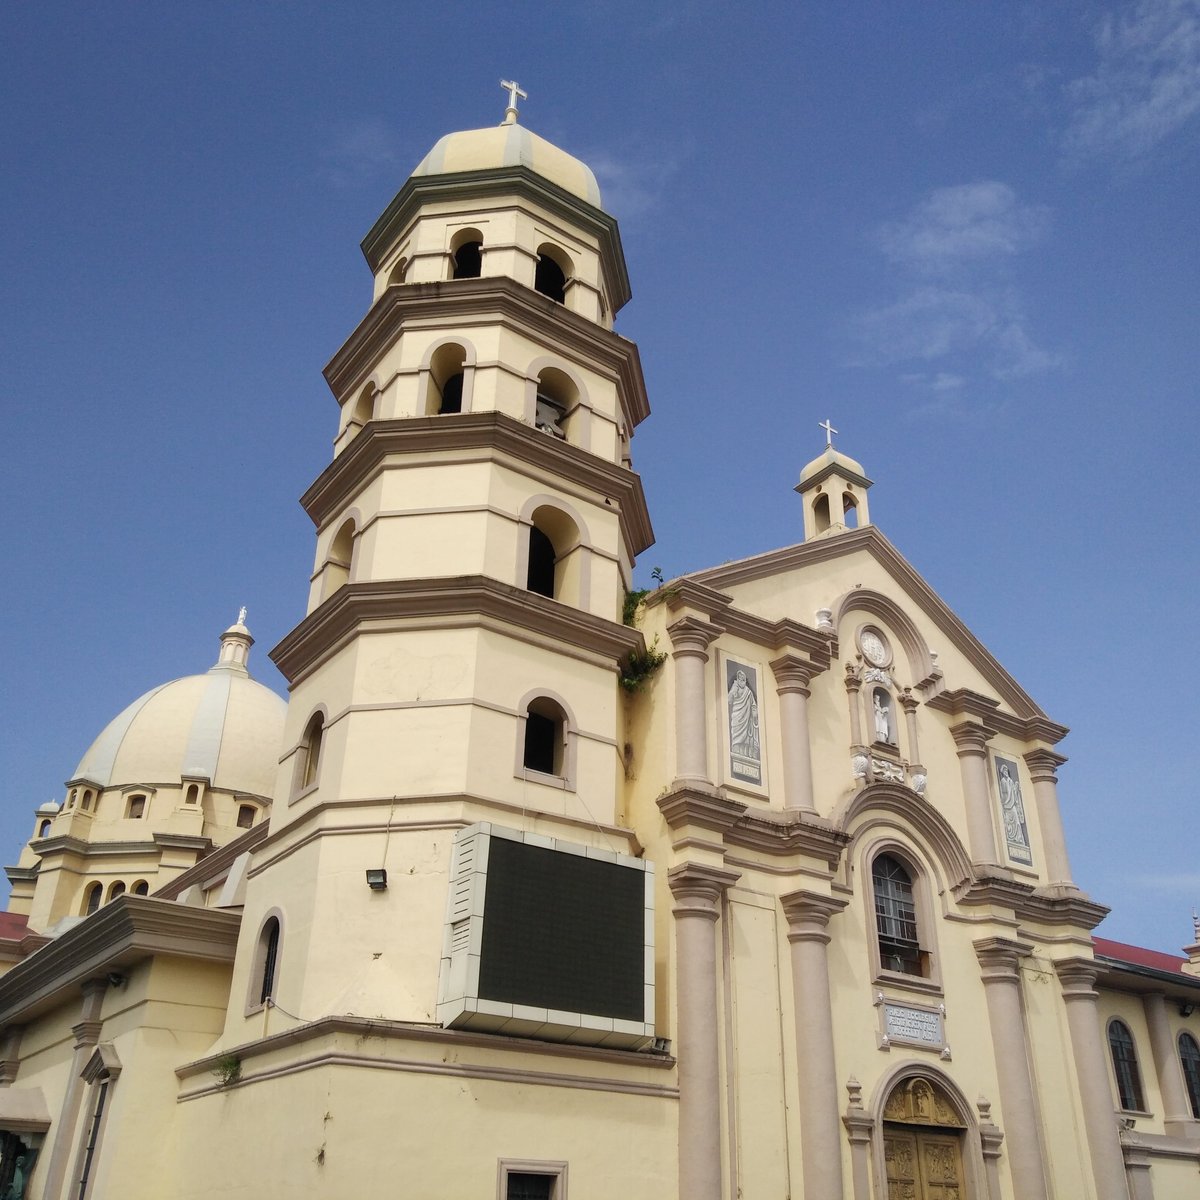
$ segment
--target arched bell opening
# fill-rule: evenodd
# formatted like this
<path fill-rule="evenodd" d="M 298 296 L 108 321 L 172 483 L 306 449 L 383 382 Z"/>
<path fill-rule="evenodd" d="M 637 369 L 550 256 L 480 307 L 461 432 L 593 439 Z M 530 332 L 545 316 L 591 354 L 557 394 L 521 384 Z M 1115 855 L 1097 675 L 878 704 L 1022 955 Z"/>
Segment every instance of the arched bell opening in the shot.
<path fill-rule="evenodd" d="M 559 303 L 565 303 L 565 288 L 573 268 L 571 260 L 560 248 L 545 244 L 538 249 L 534 286 L 536 291 Z"/>
<path fill-rule="evenodd" d="M 478 229 L 459 230 L 451 241 L 451 279 L 477 278 L 481 276 L 482 262 L 482 236 Z"/>
<path fill-rule="evenodd" d="M 456 343 L 447 343 L 437 349 L 430 360 L 425 408 L 426 415 L 445 415 L 461 413 L 463 409 L 466 360 L 466 348 Z"/>

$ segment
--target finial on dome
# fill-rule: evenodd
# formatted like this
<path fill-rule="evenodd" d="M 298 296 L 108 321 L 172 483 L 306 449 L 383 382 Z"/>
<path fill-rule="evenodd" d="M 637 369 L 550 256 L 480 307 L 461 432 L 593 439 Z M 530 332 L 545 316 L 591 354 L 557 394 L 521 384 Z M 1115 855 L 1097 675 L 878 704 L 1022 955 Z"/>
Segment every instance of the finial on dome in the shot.
<path fill-rule="evenodd" d="M 517 98 L 528 99 L 528 93 L 521 89 L 518 83 L 511 81 L 500 80 L 500 87 L 509 93 L 508 104 L 502 124 L 507 125 L 516 124 L 518 117 Z"/>
<path fill-rule="evenodd" d="M 833 445 L 833 435 L 839 432 L 837 429 L 833 428 L 828 418 L 824 422 L 818 423 L 818 427 L 824 429 L 826 434 L 826 446 L 831 449 Z"/>
<path fill-rule="evenodd" d="M 243 605 L 239 610 L 237 621 L 223 632 L 220 638 L 221 648 L 218 660 L 211 670 L 231 670 L 249 674 L 247 667 L 249 651 L 254 642 L 246 623 L 247 608 Z"/>
<path fill-rule="evenodd" d="M 1192 910 L 1192 915 L 1194 934 L 1197 943 L 1200 943 L 1200 912 L 1199 914 L 1194 906 Z"/>

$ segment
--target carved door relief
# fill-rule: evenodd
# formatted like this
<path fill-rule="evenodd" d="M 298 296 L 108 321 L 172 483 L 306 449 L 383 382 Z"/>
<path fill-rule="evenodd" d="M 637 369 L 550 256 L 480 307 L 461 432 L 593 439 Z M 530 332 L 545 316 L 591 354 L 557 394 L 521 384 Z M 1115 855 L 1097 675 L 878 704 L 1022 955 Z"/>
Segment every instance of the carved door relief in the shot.
<path fill-rule="evenodd" d="M 964 1200 L 965 1194 L 961 1143 L 963 1123 L 942 1091 L 925 1079 L 915 1079 L 897 1087 L 888 1099 L 884 1112 L 884 1153 L 886 1168 L 887 1200 Z"/>

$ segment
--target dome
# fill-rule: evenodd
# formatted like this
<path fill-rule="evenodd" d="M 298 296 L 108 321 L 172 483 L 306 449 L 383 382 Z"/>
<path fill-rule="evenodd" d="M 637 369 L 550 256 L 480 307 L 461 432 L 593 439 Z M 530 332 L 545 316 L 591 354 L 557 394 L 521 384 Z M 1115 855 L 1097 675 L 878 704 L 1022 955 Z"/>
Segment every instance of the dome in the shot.
<path fill-rule="evenodd" d="M 287 703 L 274 692 L 251 678 L 244 664 L 251 638 L 241 619 L 221 637 L 221 660 L 206 673 L 179 678 L 146 692 L 113 719 L 85 753 L 71 780 L 86 780 L 102 788 L 177 783 L 184 776 L 205 777 L 213 788 L 269 797 L 273 793 Z"/>
<path fill-rule="evenodd" d="M 864 469 L 859 462 L 837 451 L 831 446 L 827 446 L 823 453 L 805 466 L 801 473 L 798 488 L 802 488 L 817 478 L 835 470 L 850 478 L 855 479 L 864 484 L 868 484 Z"/>
<path fill-rule="evenodd" d="M 594 174 L 586 164 L 516 123 L 507 123 L 499 126 L 452 133 L 442 137 L 414 170 L 413 176 L 417 177 L 519 166 L 524 166 L 579 198 L 598 208 L 602 207 L 600 191 Z"/>

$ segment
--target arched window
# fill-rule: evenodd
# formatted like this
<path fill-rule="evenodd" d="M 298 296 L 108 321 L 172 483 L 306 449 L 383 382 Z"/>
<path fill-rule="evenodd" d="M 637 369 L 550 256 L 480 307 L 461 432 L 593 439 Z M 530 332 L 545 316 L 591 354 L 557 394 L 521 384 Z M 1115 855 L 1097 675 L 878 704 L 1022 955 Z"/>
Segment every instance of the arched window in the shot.
<path fill-rule="evenodd" d="M 432 355 L 429 366 L 429 378 L 425 409 L 426 415 L 446 415 L 460 413 L 463 409 L 467 352 L 464 346 L 454 343 L 446 343 L 438 348 Z"/>
<path fill-rule="evenodd" d="M 354 520 L 349 519 L 344 522 L 335 535 L 329 549 L 323 570 L 324 574 L 322 592 L 323 598 L 327 598 L 340 587 L 349 582 L 352 565 L 356 532 Z"/>
<path fill-rule="evenodd" d="M 351 437 L 355 436 L 359 430 L 374 418 L 377 393 L 374 384 L 369 383 L 362 390 L 357 398 L 349 415 L 347 429 Z"/>
<path fill-rule="evenodd" d="M 81 802 L 83 810 L 90 811 L 92 807 L 93 797 L 93 791 L 90 789 L 85 789 L 82 798 L 82 802 Z"/>
<path fill-rule="evenodd" d="M 302 791 L 316 784 L 318 780 L 323 739 L 324 715 L 318 712 L 311 717 L 306 728 L 301 742 L 299 770 L 297 780 L 297 790 Z"/>
<path fill-rule="evenodd" d="M 565 287 L 571 268 L 570 260 L 558 248 L 543 246 L 539 250 L 535 273 L 535 290 L 559 303 L 565 303 Z"/>
<path fill-rule="evenodd" d="M 272 916 L 265 922 L 259 935 L 256 977 L 258 983 L 257 992 L 257 1004 L 261 1006 L 274 997 L 276 984 L 280 938 L 280 923 L 277 917 Z"/>
<path fill-rule="evenodd" d="M 149 892 L 149 886 L 147 880 L 137 880 L 130 890 L 131 895 L 143 896 L 147 896 Z"/>
<path fill-rule="evenodd" d="M 815 526 L 818 533 L 828 530 L 831 525 L 829 496 L 823 493 L 817 495 L 813 502 L 813 507 Z"/>
<path fill-rule="evenodd" d="M 871 865 L 877 940 L 881 969 L 925 978 L 930 974 L 929 953 L 922 947 L 912 875 L 903 863 L 892 854 L 885 853 L 877 856 Z"/>
<path fill-rule="evenodd" d="M 1145 1107 L 1135 1045 L 1132 1035 L 1127 1025 L 1119 1019 L 1114 1019 L 1108 1025 L 1108 1038 L 1120 1107 L 1125 1110 L 1144 1111 Z"/>
<path fill-rule="evenodd" d="M 535 525 L 530 528 L 529 558 L 526 587 L 529 591 L 552 598 L 555 594 L 555 568 L 556 556 L 553 541 L 540 529 Z"/>
<path fill-rule="evenodd" d="M 452 243 L 452 255 L 453 261 L 452 278 L 457 279 L 480 277 L 482 262 L 482 237 L 477 229 L 459 231 L 455 236 Z"/>
<path fill-rule="evenodd" d="M 126 889 L 126 885 L 121 881 L 115 881 L 110 887 L 108 894 L 108 902 L 111 902 L 125 893 Z"/>
<path fill-rule="evenodd" d="M 256 813 L 256 808 L 252 805 L 242 805 L 238 807 L 237 822 L 237 827 L 244 829 L 249 829 L 253 826 Z"/>
<path fill-rule="evenodd" d="M 581 577 L 582 561 L 579 552 L 581 544 L 580 532 L 573 519 L 560 509 L 550 505 L 542 505 L 533 511 L 530 521 L 525 587 L 531 592 L 571 603 L 579 603 L 583 584 Z"/>
<path fill-rule="evenodd" d="M 408 266 L 408 259 L 405 257 L 401 257 L 394 266 L 389 274 L 387 282 L 389 286 L 404 283 Z"/>
<path fill-rule="evenodd" d="M 97 911 L 101 905 L 103 894 L 103 886 L 98 881 L 89 886 L 86 892 L 83 911 L 84 915 L 89 915 Z"/>
<path fill-rule="evenodd" d="M 125 816 L 129 819 L 140 819 L 145 816 L 146 802 L 146 796 L 142 794 L 136 794 L 128 797 Z"/>
<path fill-rule="evenodd" d="M 1200 1046 L 1190 1033 L 1184 1032 L 1180 1035 L 1178 1044 L 1180 1059 L 1193 1117 L 1200 1119 Z"/>
<path fill-rule="evenodd" d="M 40 822 L 37 836 L 41 838 L 49 837 L 52 823 L 48 818 Z"/>
<path fill-rule="evenodd" d="M 526 769 L 549 775 L 562 776 L 564 772 L 566 716 L 558 704 L 546 697 L 538 697 L 529 704 L 525 718 L 523 764 Z"/>
<path fill-rule="evenodd" d="M 74 807 L 77 799 L 77 789 L 71 789 L 66 802 L 66 808 L 70 809 Z"/>
<path fill-rule="evenodd" d="M 198 802 L 199 796 L 199 784 L 192 783 L 187 786 L 185 797 L 185 804 L 194 804 Z"/>
<path fill-rule="evenodd" d="M 549 366 L 537 376 L 533 419 L 536 428 L 555 437 L 566 440 L 568 436 L 568 419 L 577 407 L 579 396 L 577 386 L 565 372 Z"/>

